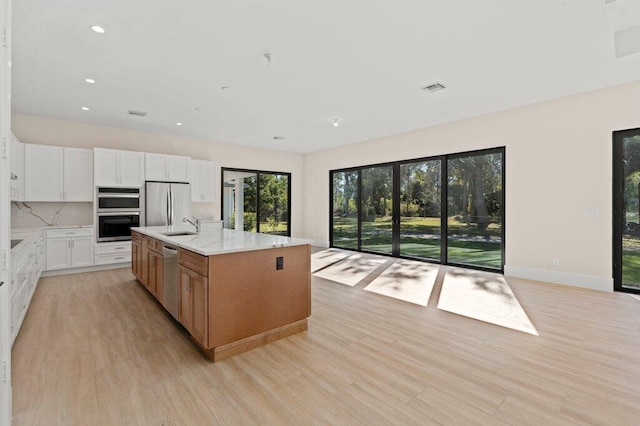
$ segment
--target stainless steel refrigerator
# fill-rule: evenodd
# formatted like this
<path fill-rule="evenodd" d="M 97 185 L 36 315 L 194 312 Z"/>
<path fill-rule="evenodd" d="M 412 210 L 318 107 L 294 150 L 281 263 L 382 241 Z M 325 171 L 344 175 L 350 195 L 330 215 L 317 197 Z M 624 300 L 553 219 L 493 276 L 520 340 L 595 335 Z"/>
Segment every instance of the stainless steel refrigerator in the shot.
<path fill-rule="evenodd" d="M 146 219 L 145 226 L 169 226 L 182 224 L 184 217 L 191 218 L 191 192 L 189 183 L 179 183 L 165 182 L 147 181 L 145 188 L 145 217 Z"/>

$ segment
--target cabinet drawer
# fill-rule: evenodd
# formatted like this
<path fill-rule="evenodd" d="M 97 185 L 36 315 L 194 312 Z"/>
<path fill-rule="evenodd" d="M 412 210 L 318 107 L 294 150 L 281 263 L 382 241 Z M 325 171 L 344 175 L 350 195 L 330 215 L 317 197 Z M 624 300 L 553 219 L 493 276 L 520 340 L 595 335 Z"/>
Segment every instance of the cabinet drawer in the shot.
<path fill-rule="evenodd" d="M 95 248 L 95 255 L 106 254 L 114 254 L 131 252 L 131 242 L 117 242 L 115 243 L 96 243 Z"/>
<path fill-rule="evenodd" d="M 206 277 L 208 276 L 208 257 L 180 248 L 178 252 L 179 252 L 179 263 L 189 269 L 202 275 Z"/>
<path fill-rule="evenodd" d="M 95 265 L 100 265 L 122 263 L 131 263 L 131 252 L 124 252 L 126 253 L 121 253 L 105 254 L 95 255 Z"/>
<path fill-rule="evenodd" d="M 155 251 L 155 252 L 162 253 L 163 249 L 163 242 L 159 240 L 150 237 L 146 237 L 147 239 L 147 245 L 148 249 Z"/>
<path fill-rule="evenodd" d="M 94 228 L 70 228 L 68 229 L 51 229 L 47 230 L 47 238 L 71 238 L 81 236 L 94 236 Z"/>

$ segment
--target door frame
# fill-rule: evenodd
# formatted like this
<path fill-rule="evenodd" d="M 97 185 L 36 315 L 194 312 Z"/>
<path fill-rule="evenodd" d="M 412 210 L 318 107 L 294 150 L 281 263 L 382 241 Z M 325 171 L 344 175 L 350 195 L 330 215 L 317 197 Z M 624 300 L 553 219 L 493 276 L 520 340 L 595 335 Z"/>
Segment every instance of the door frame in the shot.
<path fill-rule="evenodd" d="M 10 235 L 11 230 L 10 187 L 9 171 L 10 167 L 11 105 L 9 96 L 11 92 L 11 68 L 9 64 L 11 60 L 11 22 L 12 0 L 0 0 L 0 25 L 6 32 L 6 42 L 0 46 L 0 63 L 2 79 L 0 83 L 0 141 L 2 145 L 0 157 L 0 187 L 0 282 L 4 283 L 0 288 L 0 425 L 10 425 L 12 417 L 11 345 L 12 345 L 10 292 L 11 266 Z"/>
<path fill-rule="evenodd" d="M 256 232 L 260 234 L 260 210 L 261 204 L 260 197 L 260 178 L 262 174 L 285 175 L 288 181 L 287 194 L 287 232 L 286 236 L 290 237 L 292 228 L 291 218 L 292 218 L 291 206 L 292 182 L 292 174 L 289 172 L 283 172 L 260 170 L 226 167 L 221 167 L 221 177 L 220 181 L 221 185 L 220 195 L 220 212 L 221 220 L 224 221 L 224 204 L 225 200 L 224 193 L 224 171 L 247 173 L 251 173 L 256 175 Z"/>
<path fill-rule="evenodd" d="M 615 131 L 612 134 L 612 207 L 612 257 L 612 273 L 614 284 L 614 291 L 638 294 L 640 294 L 640 288 L 636 289 L 623 286 L 622 279 L 622 259 L 623 253 L 622 244 L 622 240 L 624 228 L 624 216 L 625 212 L 624 207 L 624 169 L 621 165 L 624 152 L 622 143 L 624 138 L 630 135 L 640 135 L 640 128 Z"/>

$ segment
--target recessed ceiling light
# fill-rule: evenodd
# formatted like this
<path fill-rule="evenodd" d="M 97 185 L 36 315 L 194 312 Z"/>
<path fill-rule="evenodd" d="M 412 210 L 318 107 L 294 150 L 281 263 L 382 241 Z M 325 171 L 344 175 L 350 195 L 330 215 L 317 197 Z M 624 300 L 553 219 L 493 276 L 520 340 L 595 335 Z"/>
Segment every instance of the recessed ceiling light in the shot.
<path fill-rule="evenodd" d="M 286 137 L 284 136 L 275 136 L 271 139 L 280 141 L 286 139 Z"/>
<path fill-rule="evenodd" d="M 94 84 L 95 82 L 95 80 L 90 78 L 86 78 L 85 81 L 86 82 L 90 84 Z"/>
<path fill-rule="evenodd" d="M 91 109 L 88 107 L 84 106 L 80 108 L 84 111 L 88 111 Z"/>
<path fill-rule="evenodd" d="M 90 27 L 94 32 L 102 34 L 105 33 L 105 29 L 103 27 L 96 25 L 94 25 Z"/>
<path fill-rule="evenodd" d="M 184 124 L 181 122 L 177 122 L 176 124 L 177 126 L 181 126 Z"/>

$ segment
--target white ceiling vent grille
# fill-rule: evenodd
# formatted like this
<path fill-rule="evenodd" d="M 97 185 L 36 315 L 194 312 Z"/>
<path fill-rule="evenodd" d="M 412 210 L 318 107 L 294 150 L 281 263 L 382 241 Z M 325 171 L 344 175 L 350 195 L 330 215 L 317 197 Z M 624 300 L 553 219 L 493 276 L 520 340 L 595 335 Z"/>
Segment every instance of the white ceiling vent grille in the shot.
<path fill-rule="evenodd" d="M 128 114 L 131 115 L 135 116 L 144 117 L 147 115 L 147 112 L 140 111 L 134 110 L 128 110 Z"/>
<path fill-rule="evenodd" d="M 443 84 L 439 83 L 434 83 L 421 88 L 423 89 L 422 90 L 429 92 L 436 92 L 445 89 L 445 87 Z"/>

